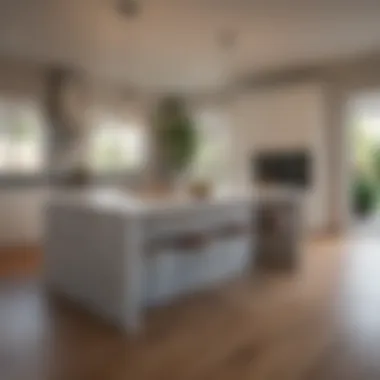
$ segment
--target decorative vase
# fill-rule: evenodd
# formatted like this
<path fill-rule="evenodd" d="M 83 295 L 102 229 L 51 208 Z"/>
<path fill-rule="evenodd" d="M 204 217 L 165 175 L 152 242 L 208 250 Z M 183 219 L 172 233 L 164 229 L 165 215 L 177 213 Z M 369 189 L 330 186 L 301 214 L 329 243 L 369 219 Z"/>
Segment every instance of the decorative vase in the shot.
<path fill-rule="evenodd" d="M 211 184 L 207 181 L 202 181 L 198 180 L 200 181 L 194 181 L 189 184 L 188 189 L 190 196 L 196 199 L 206 199 L 210 197 L 212 192 L 212 188 Z"/>

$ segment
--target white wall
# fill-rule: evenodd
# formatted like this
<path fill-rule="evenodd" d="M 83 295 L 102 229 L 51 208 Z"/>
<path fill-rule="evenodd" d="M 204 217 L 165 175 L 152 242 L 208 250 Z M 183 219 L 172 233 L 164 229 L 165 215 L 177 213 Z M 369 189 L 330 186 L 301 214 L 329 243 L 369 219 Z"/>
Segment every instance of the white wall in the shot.
<path fill-rule="evenodd" d="M 322 85 L 312 84 L 305 84 L 263 89 L 241 95 L 234 104 L 231 111 L 233 116 L 235 132 L 234 174 L 236 182 L 245 183 L 251 181 L 252 177 L 251 159 L 258 150 L 269 150 L 279 148 L 310 149 L 313 160 L 313 175 L 311 188 L 307 196 L 306 207 L 306 213 L 309 227 L 313 230 L 322 230 L 327 227 L 328 219 L 327 209 L 328 205 L 328 164 L 326 160 L 326 140 L 325 131 L 326 125 L 324 111 L 324 93 Z"/>

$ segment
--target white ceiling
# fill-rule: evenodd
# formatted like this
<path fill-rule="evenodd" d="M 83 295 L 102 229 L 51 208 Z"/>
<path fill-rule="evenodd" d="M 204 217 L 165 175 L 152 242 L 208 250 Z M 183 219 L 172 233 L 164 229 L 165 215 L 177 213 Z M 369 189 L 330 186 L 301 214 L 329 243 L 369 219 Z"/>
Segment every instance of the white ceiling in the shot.
<path fill-rule="evenodd" d="M 81 66 L 100 75 L 105 75 L 133 85 L 157 89 L 199 89 L 224 85 L 243 75 L 285 67 L 372 51 L 380 49 L 380 2 L 373 0 L 172 0 L 141 0 L 142 11 L 139 17 L 128 19 L 115 12 L 115 0 L 0 0 L 0 54 L 21 57 L 46 62 L 61 62 Z M 218 42 L 221 32 L 227 30 L 237 34 L 236 46 L 224 50 Z"/>

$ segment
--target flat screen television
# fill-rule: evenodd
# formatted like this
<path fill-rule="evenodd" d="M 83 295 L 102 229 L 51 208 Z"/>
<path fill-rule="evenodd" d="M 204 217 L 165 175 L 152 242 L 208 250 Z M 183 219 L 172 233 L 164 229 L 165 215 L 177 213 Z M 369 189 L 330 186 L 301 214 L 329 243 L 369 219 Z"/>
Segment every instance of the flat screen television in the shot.
<path fill-rule="evenodd" d="M 309 186 L 311 181 L 311 159 L 309 151 L 267 151 L 265 152 L 260 152 L 253 157 L 253 164 L 254 178 L 256 182 L 272 185 L 299 187 L 304 188 Z"/>

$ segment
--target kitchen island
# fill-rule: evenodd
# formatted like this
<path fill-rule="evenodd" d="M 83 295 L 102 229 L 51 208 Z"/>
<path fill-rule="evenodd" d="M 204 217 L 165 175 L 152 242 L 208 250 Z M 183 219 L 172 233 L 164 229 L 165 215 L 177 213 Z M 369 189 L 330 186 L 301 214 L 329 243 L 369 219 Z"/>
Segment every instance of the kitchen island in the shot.
<path fill-rule="evenodd" d="M 46 211 L 45 273 L 48 287 L 80 303 L 91 311 L 130 332 L 136 332 L 143 326 L 144 310 L 147 306 L 167 303 L 183 295 L 217 285 L 221 282 L 251 270 L 255 239 L 254 202 L 249 194 L 226 194 L 203 200 L 196 200 L 183 197 L 174 197 L 170 199 L 142 199 L 120 191 L 110 190 L 89 190 L 52 195 Z"/>

